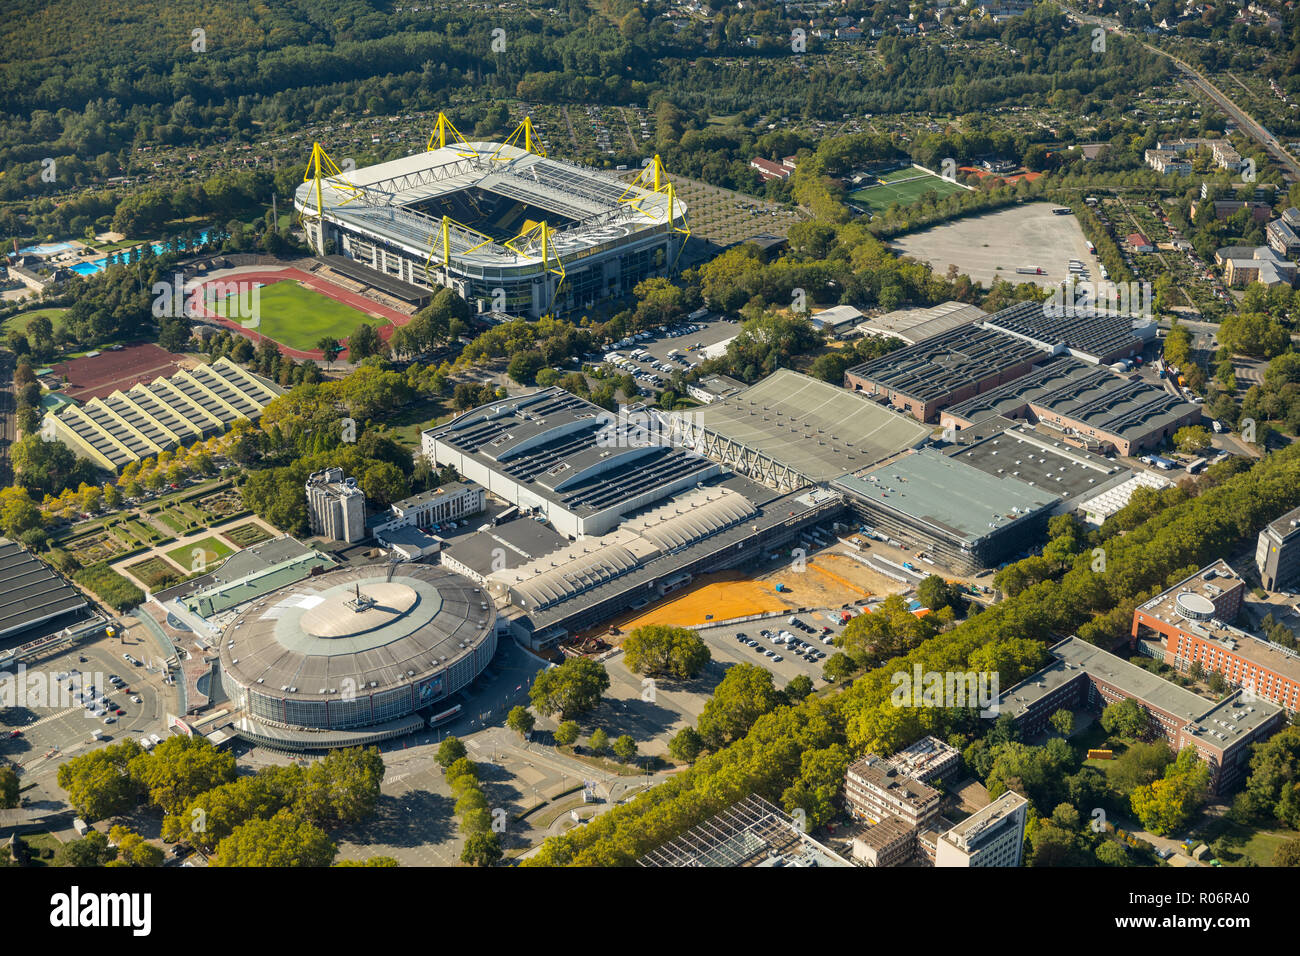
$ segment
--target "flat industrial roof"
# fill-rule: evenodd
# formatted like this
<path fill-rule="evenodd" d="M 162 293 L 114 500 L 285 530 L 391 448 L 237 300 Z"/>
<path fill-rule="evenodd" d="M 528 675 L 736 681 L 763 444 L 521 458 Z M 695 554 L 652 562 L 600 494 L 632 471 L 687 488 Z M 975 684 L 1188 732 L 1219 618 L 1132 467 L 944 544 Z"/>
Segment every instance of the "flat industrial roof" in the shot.
<path fill-rule="evenodd" d="M 1060 346 L 1099 360 L 1123 350 L 1138 347 L 1143 340 L 1134 331 L 1134 316 L 1114 311 L 1100 311 L 1090 308 L 1055 308 L 1050 299 L 1046 302 L 1021 302 L 992 314 L 982 321 L 981 326 L 1007 332 L 1048 349 Z"/>
<path fill-rule="evenodd" d="M 13 542 L 0 538 L 0 635 L 6 635 L 74 610 L 88 606 L 88 601 L 80 592 L 45 564 Z"/>
<path fill-rule="evenodd" d="M 1016 478 L 1034 487 L 1046 488 L 1052 493 L 1075 502 L 1121 482 L 1131 474 L 1130 470 L 1102 457 L 1041 436 L 1026 428 L 1013 428 L 966 445 L 956 445 L 944 451 L 952 457 L 991 475 Z"/>
<path fill-rule="evenodd" d="M 554 385 L 526 396 L 494 402 L 468 411 L 446 424 L 426 431 L 434 439 L 529 488 L 534 493 L 576 514 L 595 514 L 641 496 L 658 487 L 693 476 L 700 481 L 717 473 L 720 466 L 693 452 L 661 442 L 646 433 L 644 424 L 617 416 Z"/>
<path fill-rule="evenodd" d="M 1054 492 L 1008 476 L 994 476 L 933 449 L 920 449 L 861 474 L 843 475 L 835 481 L 836 485 L 871 503 L 872 507 L 892 510 L 941 530 L 951 537 L 969 544 L 1056 504 L 1061 499 Z"/>
<path fill-rule="evenodd" d="M 815 482 L 828 480 L 838 475 L 870 465 L 925 441 L 931 429 L 911 418 L 847 390 L 788 369 L 781 369 L 740 393 L 688 413 L 706 430 L 775 460 Z"/>
<path fill-rule="evenodd" d="M 857 326 L 856 330 L 868 335 L 897 338 L 908 344 L 915 344 L 945 332 L 971 324 L 984 318 L 989 314 L 976 306 L 955 301 L 949 301 L 932 307 L 895 310 L 880 316 L 870 317 Z"/>
<path fill-rule="evenodd" d="M 1043 350 L 1017 337 L 991 329 L 961 326 L 850 369 L 848 373 L 894 391 L 925 401 L 941 398 L 964 386 L 977 383 L 1029 361 L 1045 357 Z"/>
<path fill-rule="evenodd" d="M 444 544 L 444 552 L 460 564 L 484 576 L 502 568 L 499 559 L 503 559 L 508 567 L 524 566 L 567 545 L 569 540 L 546 524 L 521 516 L 485 530 L 453 538 Z"/>

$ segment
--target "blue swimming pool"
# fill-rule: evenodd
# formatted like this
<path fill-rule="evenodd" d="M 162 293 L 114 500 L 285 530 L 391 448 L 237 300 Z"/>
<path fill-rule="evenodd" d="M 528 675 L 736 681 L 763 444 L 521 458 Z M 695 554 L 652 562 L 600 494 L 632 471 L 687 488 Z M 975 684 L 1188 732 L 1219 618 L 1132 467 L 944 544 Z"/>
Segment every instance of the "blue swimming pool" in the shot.
<path fill-rule="evenodd" d="M 72 250 L 74 248 L 71 243 L 65 242 L 42 244 L 25 247 L 19 250 L 19 254 L 30 254 L 43 256 L 55 254 Z"/>
<path fill-rule="evenodd" d="M 81 275 L 91 275 L 102 271 L 106 268 L 107 256 L 100 259 L 78 264 L 69 268 L 74 272 Z M 162 243 L 155 243 L 151 246 L 155 254 L 163 254 L 166 250 L 166 245 Z M 197 243 L 201 244 L 206 241 L 209 232 L 205 230 L 199 234 Z"/>

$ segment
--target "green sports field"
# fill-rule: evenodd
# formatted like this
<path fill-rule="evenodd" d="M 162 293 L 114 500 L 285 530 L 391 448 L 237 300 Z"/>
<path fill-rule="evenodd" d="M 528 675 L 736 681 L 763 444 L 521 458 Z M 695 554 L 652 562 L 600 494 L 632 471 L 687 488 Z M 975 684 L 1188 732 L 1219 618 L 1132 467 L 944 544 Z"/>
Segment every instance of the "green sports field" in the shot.
<path fill-rule="evenodd" d="M 286 280 L 262 286 L 259 291 L 260 321 L 256 331 L 287 347 L 304 351 L 315 350 L 320 339 L 326 336 L 342 341 L 347 339 L 361 323 L 382 326 L 389 323 L 386 319 L 366 314 L 341 302 L 291 281 Z M 224 314 L 219 302 L 212 307 L 219 314 Z"/>
<path fill-rule="evenodd" d="M 963 191 L 963 186 L 926 172 L 912 168 L 894 171 L 885 175 L 883 183 L 858 189 L 848 194 L 850 200 L 867 206 L 873 211 L 883 211 L 893 204 L 908 205 L 918 200 L 927 193 L 935 191 L 940 197 Z"/>

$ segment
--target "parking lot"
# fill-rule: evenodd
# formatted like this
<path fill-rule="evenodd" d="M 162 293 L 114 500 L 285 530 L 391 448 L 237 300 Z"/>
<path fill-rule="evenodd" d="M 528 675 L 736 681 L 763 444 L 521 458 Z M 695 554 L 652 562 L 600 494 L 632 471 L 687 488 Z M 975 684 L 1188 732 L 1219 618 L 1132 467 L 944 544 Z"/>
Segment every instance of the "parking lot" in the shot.
<path fill-rule="evenodd" d="M 739 330 L 739 323 L 711 313 L 694 321 L 688 320 L 640 333 L 640 338 L 630 337 L 611 347 L 605 353 L 606 360 L 611 361 L 611 355 L 618 355 L 622 361 L 615 363 L 620 370 L 633 374 L 642 388 L 657 391 L 663 390 L 674 371 L 687 372 L 721 349 Z M 634 359 L 631 353 L 642 349 Z"/>
<path fill-rule="evenodd" d="M 705 628 L 696 631 L 709 645 L 716 661 L 758 664 L 773 672 L 778 687 L 782 687 L 798 674 L 805 674 L 820 682 L 824 662 L 836 649 L 831 641 L 842 630 L 837 611 L 826 610 L 761 619 L 756 621 Z M 791 616 L 803 622 L 813 633 L 790 624 Z M 777 641 L 783 632 L 800 643 L 793 647 L 788 640 Z M 772 636 L 763 636 L 765 630 Z"/>
<path fill-rule="evenodd" d="M 48 797 L 61 795 L 53 780 L 60 762 L 102 745 L 117 742 L 129 736 L 137 739 L 155 733 L 165 737 L 165 714 L 174 705 L 174 691 L 163 683 L 163 672 L 129 664 L 123 657 L 129 653 L 136 661 L 146 661 L 157 654 L 149 645 L 128 635 L 125 642 L 120 638 L 103 638 L 27 664 L 25 672 L 29 696 L 0 712 L 3 753 L 20 768 L 24 784 L 37 782 Z M 90 684 L 96 688 L 95 698 L 106 697 L 114 706 L 97 716 L 76 699 L 72 688 L 82 695 Z M 44 689 L 44 699 L 31 691 L 37 680 Z M 123 682 L 118 689 L 109 682 L 110 675 L 118 675 Z M 28 706 L 45 702 L 50 706 Z M 15 729 L 21 736 L 10 736 Z"/>

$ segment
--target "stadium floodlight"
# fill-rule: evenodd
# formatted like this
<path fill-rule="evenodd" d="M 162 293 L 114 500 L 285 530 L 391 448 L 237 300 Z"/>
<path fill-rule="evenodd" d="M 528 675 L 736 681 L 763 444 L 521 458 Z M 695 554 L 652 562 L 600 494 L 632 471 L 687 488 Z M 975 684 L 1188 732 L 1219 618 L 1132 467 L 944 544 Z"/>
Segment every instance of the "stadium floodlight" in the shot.
<path fill-rule="evenodd" d="M 440 239 L 436 241 L 432 232 L 428 238 L 429 252 L 425 262 L 425 276 L 430 282 L 429 269 L 434 259 L 434 253 L 438 251 L 440 242 L 442 252 L 441 265 L 445 267 L 450 265 L 452 260 L 452 236 L 454 227 L 459 237 L 470 243 L 467 247 L 459 250 L 462 255 L 467 255 L 493 242 L 492 237 L 444 215 L 440 221 Z"/>

